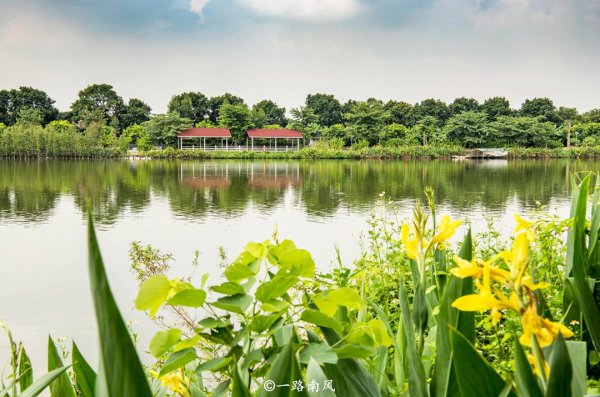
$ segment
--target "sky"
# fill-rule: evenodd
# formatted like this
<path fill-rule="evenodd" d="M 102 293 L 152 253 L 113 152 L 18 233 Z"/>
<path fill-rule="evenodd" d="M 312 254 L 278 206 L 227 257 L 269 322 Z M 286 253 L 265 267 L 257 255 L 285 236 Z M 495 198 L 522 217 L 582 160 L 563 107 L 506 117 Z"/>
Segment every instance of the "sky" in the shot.
<path fill-rule="evenodd" d="M 268 98 L 290 109 L 302 105 L 307 94 L 319 92 L 335 94 L 340 100 L 376 98 L 401 100 L 414 103 L 430 97 L 450 102 L 457 97 L 466 96 L 482 100 L 494 96 L 505 96 L 516 109 L 526 98 L 549 97 L 559 106 L 571 106 L 583 111 L 600 107 L 600 1 L 593 0 L 0 0 L 0 89 L 32 86 L 47 91 L 61 110 L 67 110 L 81 89 L 92 83 L 109 83 L 126 100 L 134 96 L 150 104 L 154 113 L 164 112 L 172 95 L 187 91 L 199 91 L 210 97 L 228 92 L 243 97 L 249 105 Z"/>

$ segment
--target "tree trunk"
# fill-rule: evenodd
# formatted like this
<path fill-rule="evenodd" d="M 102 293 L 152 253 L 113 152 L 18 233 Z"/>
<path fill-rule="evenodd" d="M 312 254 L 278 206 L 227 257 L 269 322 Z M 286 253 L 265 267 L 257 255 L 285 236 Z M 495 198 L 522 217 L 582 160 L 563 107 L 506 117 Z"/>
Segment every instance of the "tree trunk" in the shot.
<path fill-rule="evenodd" d="M 571 122 L 569 121 L 567 121 L 567 149 L 570 149 L 571 143 Z"/>

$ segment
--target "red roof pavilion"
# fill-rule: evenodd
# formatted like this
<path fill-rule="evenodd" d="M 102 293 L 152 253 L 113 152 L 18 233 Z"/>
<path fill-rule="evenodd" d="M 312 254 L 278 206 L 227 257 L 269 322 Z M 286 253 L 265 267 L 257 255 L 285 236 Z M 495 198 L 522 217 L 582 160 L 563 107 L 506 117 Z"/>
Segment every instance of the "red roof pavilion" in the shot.
<path fill-rule="evenodd" d="M 189 128 L 178 133 L 177 135 L 178 137 L 197 138 L 230 138 L 231 136 L 230 130 L 226 128 Z"/>
<path fill-rule="evenodd" d="M 275 138 L 288 139 L 292 138 L 301 139 L 304 137 L 300 131 L 289 129 L 254 129 L 247 131 L 248 138 Z"/>

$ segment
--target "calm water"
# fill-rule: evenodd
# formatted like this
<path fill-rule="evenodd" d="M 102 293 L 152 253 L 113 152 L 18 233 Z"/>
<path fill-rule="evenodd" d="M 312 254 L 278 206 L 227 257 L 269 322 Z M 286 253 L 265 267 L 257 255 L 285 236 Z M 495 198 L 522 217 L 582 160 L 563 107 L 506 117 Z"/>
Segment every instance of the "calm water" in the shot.
<path fill-rule="evenodd" d="M 24 341 L 34 361 L 34 368 L 44 368 L 47 332 L 56 337 L 73 336 L 90 360 L 96 361 L 96 333 L 86 270 L 85 209 L 89 198 L 93 201 L 99 236 L 112 287 L 125 318 L 134 322 L 134 327 L 140 335 L 140 346 L 143 351 L 156 328 L 132 308 L 137 285 L 129 270 L 128 253 L 130 243 L 135 240 L 151 244 L 173 254 L 177 262 L 172 271 L 173 276 L 190 274 L 194 250 L 200 250 L 200 265 L 194 274 L 210 273 L 213 284 L 219 279 L 219 247 L 223 247 L 231 260 L 248 241 L 268 239 L 276 228 L 280 237 L 293 239 L 299 246 L 310 250 L 322 269 L 327 269 L 335 255 L 334 244 L 341 248 L 343 261 L 350 263 L 360 252 L 359 237 L 382 192 L 398 203 L 405 214 L 409 213 L 416 197 L 422 197 L 423 187 L 434 186 L 439 207 L 455 217 L 471 219 L 476 230 L 481 229 L 486 215 L 493 216 L 502 230 L 511 230 L 514 212 L 526 213 L 540 204 L 566 217 L 569 205 L 569 173 L 600 168 L 600 162 L 574 161 L 405 162 L 401 161 L 231 161 L 185 162 L 142 161 L 78 162 L 56 161 L 42 162 L 0 161 L 0 321 L 9 324 L 16 337 Z M 6 363 L 6 341 L 0 341 L 0 366 Z"/>

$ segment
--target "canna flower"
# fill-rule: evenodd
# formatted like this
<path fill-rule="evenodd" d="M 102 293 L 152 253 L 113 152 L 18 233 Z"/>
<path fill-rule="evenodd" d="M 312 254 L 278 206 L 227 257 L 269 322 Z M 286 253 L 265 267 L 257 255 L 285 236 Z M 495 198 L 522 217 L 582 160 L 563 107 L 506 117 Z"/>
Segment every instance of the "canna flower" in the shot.
<path fill-rule="evenodd" d="M 160 380 L 162 384 L 172 391 L 183 397 L 191 397 L 191 396 L 187 387 L 185 378 L 178 372 L 173 372 L 160 377 L 156 371 L 149 371 L 155 378 Z"/>
<path fill-rule="evenodd" d="M 527 358 L 531 366 L 532 365 L 533 367 L 534 374 L 541 375 L 538 363 L 533 354 L 527 353 Z M 542 362 L 544 369 L 546 379 L 549 376 L 550 372 L 550 368 L 547 362 L 545 360 Z"/>
<path fill-rule="evenodd" d="M 526 346 L 531 346 L 531 335 L 535 336 L 540 347 L 544 347 L 553 343 L 559 332 L 566 338 L 574 336 L 573 332 L 562 324 L 550 321 L 538 315 L 535 307 L 530 305 L 522 315 L 521 317 L 521 321 L 523 329 L 523 334 L 519 339 L 520 343 Z"/>
<path fill-rule="evenodd" d="M 447 215 L 443 215 L 440 222 L 438 226 L 438 230 L 437 234 L 433 238 L 431 244 L 442 243 L 451 238 L 454 234 L 456 230 L 463 222 L 459 220 L 451 221 L 451 217 Z"/>
<path fill-rule="evenodd" d="M 516 235 L 516 237 L 511 251 L 504 251 L 499 254 L 509 267 L 511 279 L 516 282 L 520 282 L 526 269 L 528 261 L 529 241 L 527 235 L 523 233 Z"/>
<path fill-rule="evenodd" d="M 453 259 L 457 266 L 449 270 L 455 276 L 462 279 L 469 277 L 476 279 L 480 278 L 483 274 L 483 269 L 486 265 L 489 269 L 491 279 L 500 283 L 506 283 L 510 278 L 509 272 L 496 266 L 491 265 L 499 258 L 499 254 L 486 261 L 475 259 L 470 262 L 455 255 Z"/>
<path fill-rule="evenodd" d="M 419 258 L 419 242 L 417 238 L 409 238 L 410 231 L 409 227 L 406 223 L 402 225 L 401 235 L 402 243 L 404 244 L 406 252 L 410 259 L 414 259 L 415 260 Z"/>
<path fill-rule="evenodd" d="M 523 218 L 517 214 L 514 214 L 514 217 L 517 223 L 517 225 L 513 232 L 516 236 L 521 233 L 525 233 L 531 241 L 534 239 L 537 228 L 537 224 L 533 222 Z"/>
<path fill-rule="evenodd" d="M 483 282 L 476 281 L 479 290 L 479 294 L 473 294 L 465 295 L 455 300 L 452 304 L 452 306 L 462 311 L 477 311 L 482 312 L 488 310 L 495 310 L 509 308 L 513 308 L 511 302 L 505 298 L 502 300 L 498 299 L 492 290 L 490 282 L 490 269 L 488 264 L 484 264 L 483 271 Z"/>

